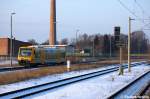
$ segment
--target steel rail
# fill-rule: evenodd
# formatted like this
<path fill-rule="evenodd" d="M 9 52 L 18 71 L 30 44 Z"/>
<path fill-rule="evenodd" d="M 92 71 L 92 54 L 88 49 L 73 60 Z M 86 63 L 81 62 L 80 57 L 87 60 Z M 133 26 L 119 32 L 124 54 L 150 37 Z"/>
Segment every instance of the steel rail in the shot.
<path fill-rule="evenodd" d="M 32 67 L 26 67 L 22 66 L 16 67 L 12 67 L 0 68 L 0 73 L 5 72 L 14 71 L 18 70 L 22 70 L 35 69 L 45 67 L 50 67 L 48 66 L 44 65 L 46 66 L 42 66 Z"/>
<path fill-rule="evenodd" d="M 16 99 L 25 97 L 36 94 L 42 92 L 53 89 L 64 86 L 70 84 L 84 80 L 99 76 L 109 73 L 113 72 L 118 70 L 118 67 L 113 67 L 113 68 L 102 70 L 86 74 L 81 75 L 79 76 L 75 76 L 73 77 L 60 80 L 47 83 L 39 85 L 26 88 L 14 91 L 12 91 L 0 94 L 0 96 L 2 99 L 5 98 L 12 98 Z M 136 63 L 132 64 L 132 67 L 135 66 L 142 64 L 145 64 L 145 62 L 140 62 L 142 63 Z M 124 68 L 127 68 L 127 65 L 124 65 Z"/>
<path fill-rule="evenodd" d="M 149 71 L 145 73 L 131 82 L 116 92 L 111 95 L 112 96 L 107 97 L 107 99 L 121 99 L 125 98 L 130 97 L 130 98 L 143 95 L 145 90 L 147 89 L 148 86 L 149 88 L 150 82 L 150 78 L 148 79 L 144 82 L 141 83 L 143 83 L 141 87 L 138 89 L 137 89 L 135 93 L 133 92 L 134 93 L 129 95 L 129 97 L 127 92 L 130 92 L 128 90 L 132 89 L 134 85 L 135 87 L 136 83 L 138 87 L 139 87 L 137 83 L 143 79 L 145 78 L 143 77 L 148 77 L 146 76 L 150 77 L 150 71 Z M 144 86 L 144 90 L 143 88 Z"/>
<path fill-rule="evenodd" d="M 146 93 L 150 87 L 150 79 L 148 82 L 144 84 L 142 88 L 135 94 L 133 95 L 137 97 L 141 96 L 145 96 Z M 149 96 L 149 98 L 150 98 L 150 97 Z"/>
<path fill-rule="evenodd" d="M 44 67 L 58 66 L 61 66 L 63 64 L 57 65 L 59 64 L 55 65 L 57 64 L 53 64 L 49 65 L 41 65 L 34 67 L 35 66 L 29 67 L 22 66 L 14 67 L 10 67 L 0 68 L 0 74 L 2 72 L 6 72 L 20 70 L 25 70 L 32 69 L 36 69 Z M 74 64 L 88 64 L 86 63 L 90 64 L 92 64 L 97 61 L 89 61 L 91 62 L 87 62 L 73 63 Z M 115 64 L 113 65 L 117 65 L 119 64 Z M 107 64 L 107 66 L 108 66 L 108 65 Z"/>
<path fill-rule="evenodd" d="M 60 66 L 65 64 L 50 64 L 52 65 L 48 64 L 50 65 L 40 65 L 33 67 L 35 66 L 27 67 L 23 66 L 11 67 L 0 68 L 0 72 L 6 72 L 11 71 L 22 70 L 35 69 L 41 68 L 44 67 L 56 66 Z M 88 64 L 86 63 L 91 64 L 94 62 L 97 62 L 95 61 L 89 61 L 91 62 L 87 62 L 73 63 L 74 64 Z"/>
<path fill-rule="evenodd" d="M 44 65 L 43 66 L 31 67 L 26 67 L 22 66 L 18 67 L 12 67 L 0 68 L 0 73 L 12 71 L 23 70 L 36 69 L 44 67 L 49 67 L 51 66 Z"/>

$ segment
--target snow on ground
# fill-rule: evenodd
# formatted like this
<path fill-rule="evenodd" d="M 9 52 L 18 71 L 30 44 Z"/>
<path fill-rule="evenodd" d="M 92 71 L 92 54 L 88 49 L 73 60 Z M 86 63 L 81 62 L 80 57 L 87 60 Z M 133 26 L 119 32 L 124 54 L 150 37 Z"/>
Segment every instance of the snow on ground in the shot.
<path fill-rule="evenodd" d="M 108 96 L 116 91 L 130 82 L 144 73 L 150 70 L 150 68 L 149 66 L 141 65 L 142 66 L 134 67 L 132 68 L 132 72 L 130 73 L 128 73 L 127 68 L 125 71 L 123 76 L 118 76 L 118 72 L 109 73 L 109 74 L 102 76 L 96 77 L 92 79 L 90 79 L 80 82 L 72 84 L 53 90 L 41 93 L 37 95 L 28 97 L 27 99 L 50 99 L 48 98 L 53 99 L 104 99 L 108 97 Z"/>
<path fill-rule="evenodd" d="M 11 91 L 20 89 L 28 87 L 34 86 L 45 83 L 54 81 L 67 78 L 80 75 L 88 73 L 97 71 L 106 69 L 111 68 L 119 65 L 110 65 L 110 66 L 98 68 L 97 69 L 87 70 L 76 71 L 68 72 L 60 74 L 55 74 L 39 78 L 35 79 L 28 80 L 16 83 L 5 85 L 0 85 L 0 93 L 3 93 Z"/>
<path fill-rule="evenodd" d="M 150 66 L 142 65 L 137 67 L 132 68 L 132 72 L 130 73 L 127 72 L 127 70 L 125 70 L 125 74 L 122 76 L 118 76 L 118 72 L 110 73 L 106 75 L 101 76 L 91 79 L 76 83 L 66 86 L 50 91 L 36 95 L 36 97 L 29 97 L 29 99 L 31 98 L 42 99 L 81 99 L 97 99 L 106 98 L 107 96 L 120 88 L 120 87 L 125 85 L 143 73 L 149 70 L 150 70 Z M 66 78 L 79 75 L 88 73 L 96 71 L 105 69 L 116 66 L 115 64 L 114 66 L 110 66 L 97 69 L 88 70 L 76 71 L 59 74 L 50 75 L 48 76 L 36 79 L 29 80 L 22 82 L 11 84 L 5 85 L 1 85 L 0 88 L 0 93 L 2 93 L 14 90 L 25 88 L 31 86 L 33 86 L 49 82 L 55 81 L 57 80 Z"/>

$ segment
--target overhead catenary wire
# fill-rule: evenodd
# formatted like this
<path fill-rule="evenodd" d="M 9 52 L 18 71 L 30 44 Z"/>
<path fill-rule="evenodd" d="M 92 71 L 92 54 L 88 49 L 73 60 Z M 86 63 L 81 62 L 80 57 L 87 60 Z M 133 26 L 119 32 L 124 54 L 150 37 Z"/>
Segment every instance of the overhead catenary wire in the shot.
<path fill-rule="evenodd" d="M 149 16 L 145 11 L 141 5 L 136 1 L 138 0 L 134 0 L 136 5 L 141 9 L 142 13 L 148 16 Z"/>
<path fill-rule="evenodd" d="M 131 10 L 120 0 L 117 0 L 120 4 L 121 5 L 129 12 L 134 16 L 140 19 L 140 17 L 139 17 Z"/>
<path fill-rule="evenodd" d="M 139 7 L 142 12 L 143 16 L 143 19 L 140 19 L 143 21 L 144 25 L 143 27 L 147 27 L 148 26 L 149 28 L 150 23 L 146 24 L 145 21 L 150 21 L 150 19 L 144 19 L 145 15 L 148 17 L 150 16 L 145 12 L 147 11 L 144 11 L 143 6 L 142 8 L 141 4 L 138 3 L 137 0 L 134 0 L 136 5 Z"/>
<path fill-rule="evenodd" d="M 122 6 L 129 12 L 139 20 L 150 20 L 150 19 L 143 19 L 138 16 L 131 10 L 120 0 L 117 0 L 120 4 Z M 143 9 L 142 11 L 144 11 Z M 141 7 L 140 6 L 140 8 L 141 8 Z"/>
<path fill-rule="evenodd" d="M 147 24 L 145 22 L 145 20 L 150 20 L 150 19 L 145 19 L 141 18 L 137 15 L 129 8 L 120 0 L 116 0 L 120 3 L 120 5 L 126 9 L 129 13 L 136 17 L 135 21 L 136 20 L 142 22 L 143 24 Z M 137 4 L 144 13 L 145 13 L 143 9 L 140 5 L 140 4 L 137 3 Z M 148 25 L 143 25 L 146 26 Z M 135 0 L 135 1 L 136 1 L 137 0 Z"/>

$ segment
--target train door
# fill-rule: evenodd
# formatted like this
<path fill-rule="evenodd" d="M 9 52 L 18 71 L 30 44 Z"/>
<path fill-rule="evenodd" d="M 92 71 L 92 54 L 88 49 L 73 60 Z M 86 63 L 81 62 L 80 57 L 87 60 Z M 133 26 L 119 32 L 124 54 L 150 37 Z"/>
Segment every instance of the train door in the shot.
<path fill-rule="evenodd" d="M 39 48 L 35 48 L 35 52 L 34 50 L 35 56 L 34 55 L 35 59 L 35 63 L 37 64 L 40 64 L 41 63 L 40 60 L 41 55 L 40 54 L 40 49 Z"/>
<path fill-rule="evenodd" d="M 59 63 L 61 62 L 61 59 L 60 52 L 57 48 L 56 50 L 56 55 L 55 53 L 56 57 L 56 62 Z"/>
<path fill-rule="evenodd" d="M 46 63 L 45 62 L 45 53 L 44 48 L 41 48 L 40 51 L 40 55 L 41 55 L 40 59 L 42 64 Z"/>

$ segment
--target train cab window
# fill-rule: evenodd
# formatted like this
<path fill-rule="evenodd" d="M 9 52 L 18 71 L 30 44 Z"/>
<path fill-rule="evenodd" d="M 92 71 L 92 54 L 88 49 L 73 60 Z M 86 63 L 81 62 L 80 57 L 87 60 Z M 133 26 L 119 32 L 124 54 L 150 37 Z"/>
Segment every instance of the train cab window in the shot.
<path fill-rule="evenodd" d="M 23 48 L 21 49 L 20 50 L 20 56 L 31 56 L 32 53 L 32 49 L 27 48 Z"/>

